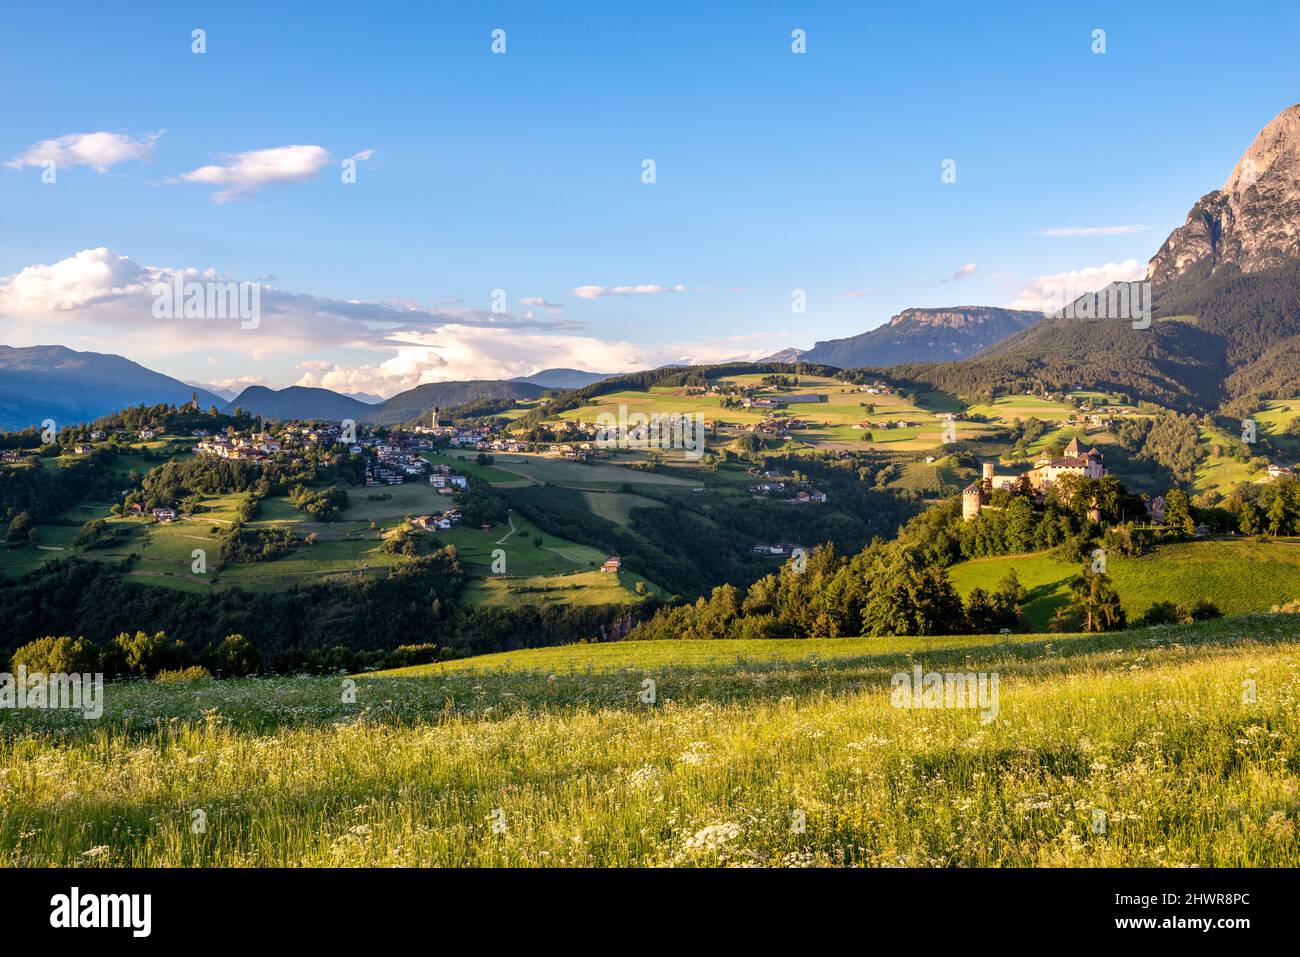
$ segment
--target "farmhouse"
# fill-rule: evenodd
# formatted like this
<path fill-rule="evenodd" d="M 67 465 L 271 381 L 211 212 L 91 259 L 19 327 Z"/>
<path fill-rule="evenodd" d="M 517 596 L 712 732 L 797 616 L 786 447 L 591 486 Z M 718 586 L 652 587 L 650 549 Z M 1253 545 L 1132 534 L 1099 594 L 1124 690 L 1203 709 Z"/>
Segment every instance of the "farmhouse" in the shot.
<path fill-rule="evenodd" d="M 600 572 L 605 573 L 618 573 L 621 568 L 621 559 L 615 556 L 611 556 L 604 561 L 600 568 Z"/>
<path fill-rule="evenodd" d="M 157 521 L 166 523 L 175 520 L 177 516 L 175 510 L 169 507 L 160 507 L 152 510 L 152 515 Z"/>
<path fill-rule="evenodd" d="M 782 501 L 788 504 L 824 503 L 827 498 L 826 493 L 813 489 L 798 491 L 794 497 Z"/>

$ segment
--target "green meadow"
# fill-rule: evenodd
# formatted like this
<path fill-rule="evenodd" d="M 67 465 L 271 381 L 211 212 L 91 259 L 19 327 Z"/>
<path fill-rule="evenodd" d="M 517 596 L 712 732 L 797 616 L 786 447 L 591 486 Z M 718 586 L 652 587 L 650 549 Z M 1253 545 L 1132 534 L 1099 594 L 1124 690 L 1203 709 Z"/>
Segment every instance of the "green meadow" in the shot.
<path fill-rule="evenodd" d="M 1108 555 L 1106 569 L 1131 620 L 1142 614 L 1155 602 L 1168 601 L 1190 605 L 1202 599 L 1211 601 L 1226 615 L 1260 612 L 1300 597 L 1300 539 L 1244 540 L 1205 540 L 1162 545 L 1150 554 L 1134 558 Z M 1062 561 L 1045 552 L 969 560 L 949 568 L 950 579 L 963 597 L 977 586 L 990 591 L 1013 569 L 1030 595 L 1023 614 L 1033 628 L 1045 628 L 1057 608 L 1068 601 L 1069 581 L 1083 569 L 1081 564 Z"/>
<path fill-rule="evenodd" d="M 9 866 L 1016 866 L 1291 867 L 1299 855 L 1300 649 L 1295 616 L 1263 615 L 1187 626 L 1109 634 L 766 642 L 636 642 L 543 649 L 357 677 L 243 679 L 186 684 L 111 683 L 98 721 L 68 712 L 0 711 L 0 863 Z M 891 678 L 914 669 L 997 674 L 999 694 L 983 708 L 896 708 Z"/>

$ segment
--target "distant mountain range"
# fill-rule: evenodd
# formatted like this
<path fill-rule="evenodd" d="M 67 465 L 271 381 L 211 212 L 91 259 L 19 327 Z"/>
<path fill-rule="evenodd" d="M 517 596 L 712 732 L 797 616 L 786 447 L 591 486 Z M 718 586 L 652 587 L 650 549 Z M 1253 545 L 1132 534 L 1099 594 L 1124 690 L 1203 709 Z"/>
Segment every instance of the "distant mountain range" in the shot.
<path fill-rule="evenodd" d="M 544 369 L 530 376 L 516 378 L 509 381 L 528 383 L 550 389 L 568 390 L 577 389 L 611 377 L 615 374 L 596 373 L 566 368 Z"/>
<path fill-rule="evenodd" d="M 790 364 L 798 361 L 804 355 L 806 351 L 795 347 L 791 347 L 774 353 L 768 356 L 753 361 L 760 363 L 783 363 Z"/>
<path fill-rule="evenodd" d="M 223 411 L 230 411 L 237 408 L 252 414 L 281 420 L 298 419 L 312 419 L 333 420 L 351 419 L 361 421 L 364 414 L 373 410 L 374 406 L 326 389 L 296 386 L 276 390 L 263 386 L 249 386 L 224 406 Z"/>
<path fill-rule="evenodd" d="M 798 355 L 800 360 L 828 364 L 842 368 L 894 366 L 903 363 L 953 361 L 966 358 L 1043 319 L 1042 313 L 983 306 L 961 306 L 942 308 L 910 308 L 892 317 L 887 324 L 853 337 L 818 342 L 809 350 Z"/>
<path fill-rule="evenodd" d="M 378 406 L 372 406 L 357 420 L 382 425 L 392 425 L 410 421 L 429 414 L 434 407 L 449 409 L 475 400 L 487 398 L 534 399 L 547 390 L 532 383 L 501 380 L 467 380 L 469 381 L 428 383 L 395 395 Z"/>
<path fill-rule="evenodd" d="M 227 411 L 237 408 L 252 414 L 281 420 L 302 419 L 341 420 L 347 418 L 360 422 L 381 425 L 398 425 L 429 415 L 435 407 L 449 409 L 478 399 L 491 398 L 532 399 L 542 394 L 546 389 L 533 383 L 499 380 L 473 380 L 460 382 L 425 383 L 376 404 L 367 403 L 324 389 L 294 386 L 279 390 L 258 386 L 249 387 L 223 407 Z"/>
<path fill-rule="evenodd" d="M 224 406 L 225 400 L 204 389 L 197 388 L 116 355 L 75 351 L 56 344 L 20 348 L 0 346 L 0 429 L 13 430 L 39 425 L 44 419 L 54 419 L 58 428 L 77 422 L 89 421 L 113 411 L 137 404 L 188 403 L 196 392 L 201 407 Z"/>

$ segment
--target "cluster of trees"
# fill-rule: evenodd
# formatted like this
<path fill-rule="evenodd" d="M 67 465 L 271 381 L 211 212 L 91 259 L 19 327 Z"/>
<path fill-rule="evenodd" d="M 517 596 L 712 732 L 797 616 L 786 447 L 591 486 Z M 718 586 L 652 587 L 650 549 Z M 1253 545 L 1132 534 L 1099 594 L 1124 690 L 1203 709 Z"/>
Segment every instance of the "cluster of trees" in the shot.
<path fill-rule="evenodd" d="M 1196 466 L 1201 457 L 1199 423 L 1197 417 L 1173 412 L 1165 412 L 1150 418 L 1129 418 L 1121 421 L 1116 430 L 1116 437 L 1120 446 L 1140 461 L 1150 461 L 1164 467 L 1174 482 L 1191 483 L 1195 478 Z"/>
<path fill-rule="evenodd" d="M 964 604 L 941 566 L 929 562 L 911 545 L 896 542 L 872 545 L 851 557 L 840 556 L 830 544 L 815 548 L 810 555 L 790 559 L 779 572 L 764 576 L 743 591 L 728 583 L 714 589 L 708 598 L 701 597 L 693 603 L 662 609 L 628 636 L 633 639 L 690 638 L 779 638 L 906 634 L 921 635 L 998 631 L 1016 626 L 1026 594 L 1013 571 L 991 592 L 977 588 Z"/>
<path fill-rule="evenodd" d="M 509 505 L 505 497 L 491 485 L 474 477 L 470 477 L 468 489 L 456 491 L 454 500 L 461 511 L 463 523 L 471 527 L 505 522 L 508 518 Z"/>
<path fill-rule="evenodd" d="M 72 542 L 74 546 L 90 549 L 102 549 L 114 547 L 130 534 L 130 530 L 122 527 L 110 525 L 106 519 L 90 519 L 82 525 Z"/>
<path fill-rule="evenodd" d="M 20 513 L 27 513 L 30 521 L 46 522 L 85 499 L 106 499 L 115 497 L 121 490 L 122 477 L 105 465 L 101 458 L 71 460 L 57 465 L 37 459 L 31 467 L 0 467 L 0 518 L 6 526 Z"/>
<path fill-rule="evenodd" d="M 82 637 L 46 636 L 19 647 L 12 653 L 10 668 L 24 666 L 29 673 L 102 673 L 108 676 L 150 678 L 183 672 L 241 677 L 256 673 L 262 669 L 262 655 L 244 635 L 231 634 L 201 655 L 195 655 L 184 642 L 168 638 L 165 632 L 121 632 L 101 645 Z"/>
<path fill-rule="evenodd" d="M 315 520 L 323 522 L 333 521 L 341 511 L 347 507 L 348 497 L 346 490 L 336 485 L 332 485 L 322 489 L 314 489 L 302 484 L 291 487 L 288 498 L 293 505 Z"/>
<path fill-rule="evenodd" d="M 1300 479 L 1286 478 L 1268 484 L 1244 486 L 1233 492 L 1224 503 L 1224 507 L 1241 533 L 1251 535 L 1300 535 Z"/>
<path fill-rule="evenodd" d="M 195 409 L 188 404 L 159 403 L 151 406 L 142 404 L 113 412 L 99 418 L 88 425 L 75 426 L 65 430 L 74 442 L 89 437 L 90 432 L 98 430 L 111 434 L 116 431 L 125 431 L 133 436 L 141 430 L 148 428 L 176 434 L 187 434 L 196 429 L 205 429 L 213 433 L 227 428 L 248 429 L 254 421 L 249 414 L 237 409 L 228 414 L 219 413 L 214 405 L 206 411 Z"/>
<path fill-rule="evenodd" d="M 262 528 L 250 528 L 239 524 L 235 524 L 220 531 L 217 536 L 221 559 L 225 563 L 252 563 L 269 561 L 288 553 L 305 542 L 284 526 L 273 526 Z"/>
<path fill-rule="evenodd" d="M 406 526 L 401 526 L 386 536 L 380 548 L 387 553 L 413 558 L 444 547 L 441 541 L 431 534 Z"/>
<path fill-rule="evenodd" d="M 1023 420 L 1016 418 L 1012 424 L 1012 432 L 1014 439 L 1014 444 L 1010 454 L 1015 457 L 1023 459 L 1029 457 L 1029 447 L 1054 427 L 1036 417 L 1031 416 Z"/>
<path fill-rule="evenodd" d="M 135 678 L 163 680 L 191 680 L 204 677 L 241 677 L 263 673 L 296 674 L 332 674 L 411 666 L 438 660 L 439 647 L 432 643 L 409 644 L 386 650 L 359 650 L 340 645 L 310 650 L 286 649 L 268 658 L 243 634 L 229 634 L 213 647 L 200 652 L 162 632 L 123 632 L 101 645 L 82 637 L 46 636 L 17 648 L 10 657 L 10 671 L 22 664 L 29 673 L 102 673 L 111 678 Z"/>

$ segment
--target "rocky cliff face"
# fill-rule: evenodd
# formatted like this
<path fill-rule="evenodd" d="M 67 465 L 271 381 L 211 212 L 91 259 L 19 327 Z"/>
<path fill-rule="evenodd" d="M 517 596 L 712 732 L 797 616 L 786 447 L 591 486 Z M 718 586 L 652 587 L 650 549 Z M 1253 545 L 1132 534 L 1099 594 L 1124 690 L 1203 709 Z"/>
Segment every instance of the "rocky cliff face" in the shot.
<path fill-rule="evenodd" d="M 1193 207 L 1185 224 L 1172 232 L 1148 265 L 1148 278 L 1159 284 L 1193 271 L 1211 274 L 1234 266 L 1244 274 L 1275 266 L 1300 255 L 1300 103 L 1284 110 L 1264 127 L 1233 170 L 1223 188 L 1203 196 Z"/>
<path fill-rule="evenodd" d="M 950 361 L 966 358 L 1042 319 L 1041 313 L 982 306 L 907 309 L 891 318 L 888 324 L 855 337 L 819 342 L 801 357 L 804 361 L 821 362 L 845 368 L 864 366 L 884 366 L 915 362 Z"/>

